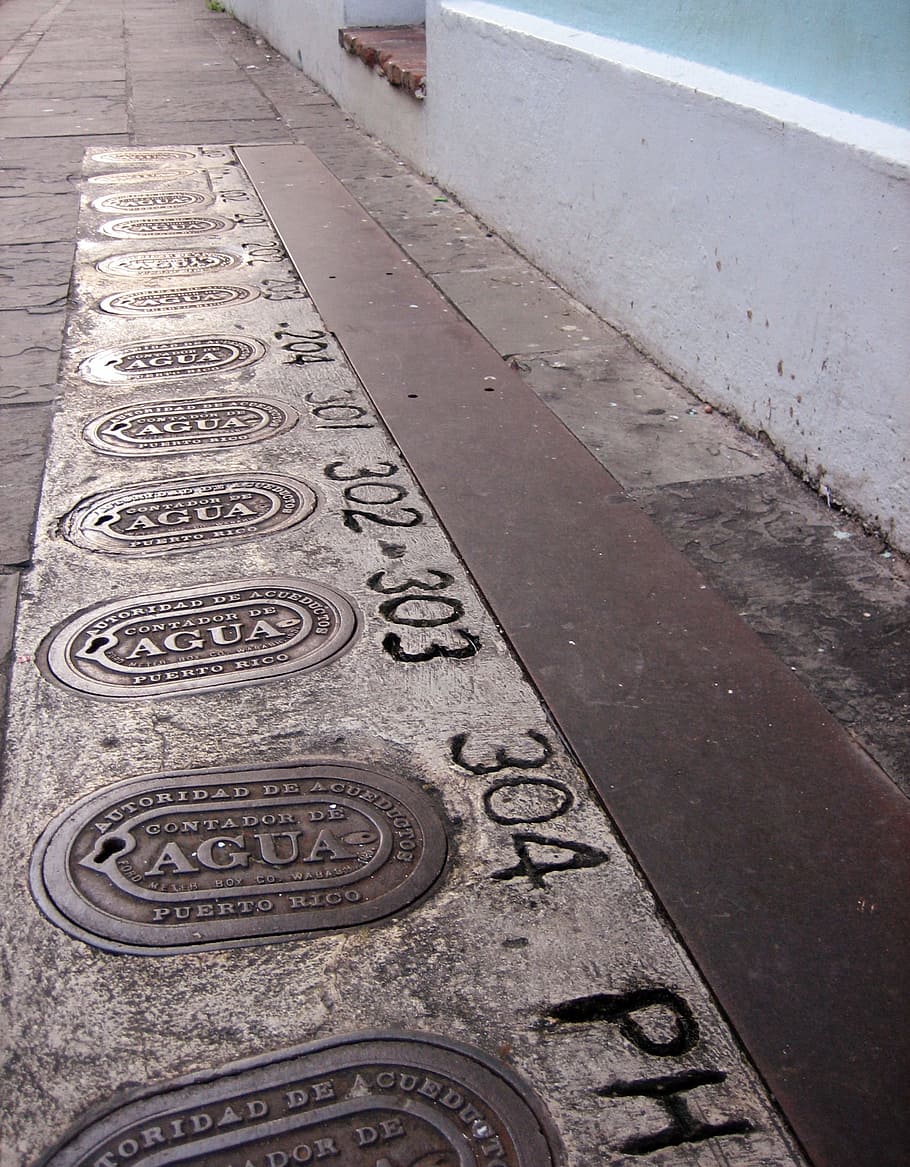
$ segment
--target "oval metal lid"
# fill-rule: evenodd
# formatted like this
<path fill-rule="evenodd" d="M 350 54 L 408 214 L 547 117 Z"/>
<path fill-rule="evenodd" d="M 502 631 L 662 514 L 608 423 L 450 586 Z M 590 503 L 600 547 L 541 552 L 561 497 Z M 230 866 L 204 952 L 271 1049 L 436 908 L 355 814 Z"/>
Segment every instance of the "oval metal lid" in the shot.
<path fill-rule="evenodd" d="M 211 205 L 212 197 L 207 193 L 192 191 L 154 191 L 123 193 L 106 195 L 94 200 L 91 205 L 94 210 L 104 213 L 142 213 L 155 210 L 182 209 L 189 207 L 203 207 Z"/>
<path fill-rule="evenodd" d="M 231 221 L 215 215 L 183 215 L 138 216 L 111 220 L 100 227 L 101 233 L 115 239 L 188 237 L 218 233 L 231 229 L 234 225 Z"/>
<path fill-rule="evenodd" d="M 287 940 L 382 919 L 409 906 L 426 894 L 444 869 L 448 849 L 446 828 L 431 799 L 414 783 L 395 778 L 355 762 L 311 759 L 279 766 L 196 771 L 133 778 L 100 789 L 71 806 L 46 828 L 33 852 L 30 874 L 32 893 L 47 918 L 72 936 L 106 951 L 153 956 Z"/>
<path fill-rule="evenodd" d="M 292 577 L 259 577 L 221 581 L 131 597 L 123 597 L 78 612 L 46 636 L 35 657 L 38 668 L 50 680 L 86 695 L 124 699 L 160 696 L 252 684 L 330 663 L 350 648 L 360 630 L 360 616 L 351 599 L 328 585 Z"/>
<path fill-rule="evenodd" d="M 197 248 L 190 250 L 169 250 L 130 252 L 106 257 L 96 263 L 97 269 L 106 274 L 131 279 L 156 277 L 194 277 L 242 267 L 244 261 L 241 255 L 220 247 L 216 248 Z"/>
<path fill-rule="evenodd" d="M 176 158 L 171 165 L 154 169 L 150 169 L 93 175 L 86 180 L 90 183 L 96 185 L 110 185 L 171 182 L 176 181 L 186 181 L 189 176 L 197 172 L 199 168 L 191 165 L 183 165 Z"/>
<path fill-rule="evenodd" d="M 266 353 L 266 346 L 258 339 L 203 335 L 171 338 L 167 340 L 149 340 L 96 352 L 83 361 L 79 370 L 80 376 L 99 384 L 165 380 L 200 375 L 206 376 L 233 371 L 259 361 Z"/>
<path fill-rule="evenodd" d="M 169 147 L 157 148 L 152 147 L 145 149 L 126 148 L 100 151 L 91 154 L 91 159 L 96 162 L 123 165 L 149 164 L 159 162 L 170 162 L 176 160 L 192 160 L 196 158 L 196 151 L 192 150 Z"/>
<path fill-rule="evenodd" d="M 318 497 L 313 487 L 289 475 L 268 474 L 202 475 L 149 483 L 138 483 L 95 494 L 80 501 L 61 522 L 61 532 L 67 540 L 87 550 L 130 556 L 157 555 L 175 551 L 205 550 L 214 542 L 234 542 L 279 533 L 308 519 L 316 509 Z"/>
<path fill-rule="evenodd" d="M 414 1167 L 560 1167 L 565 1161 L 556 1129 L 541 1100 L 515 1072 L 477 1048 L 431 1034 L 403 1031 L 361 1031 L 230 1064 L 214 1072 L 199 1072 L 158 1088 L 131 1093 L 74 1129 L 38 1167 L 122 1167 L 126 1162 L 189 1167 L 236 1167 L 250 1161 L 257 1167 L 290 1167 L 295 1163 L 324 1162 L 344 1167 L 376 1167 L 384 1161 Z"/>
<path fill-rule="evenodd" d="M 188 311 L 222 309 L 247 303 L 259 296 L 258 289 L 243 286 L 222 284 L 189 287 L 171 286 L 148 288 L 116 293 L 103 298 L 98 305 L 99 311 L 114 315 L 144 317 L 184 313 Z"/>
<path fill-rule="evenodd" d="M 297 424 L 300 414 L 289 404 L 264 397 L 217 397 L 182 399 L 169 397 L 165 400 L 138 402 L 109 411 L 94 419 L 84 428 L 83 437 L 95 449 L 102 453 L 120 457 L 153 457 L 224 448 L 257 442 L 281 435 Z"/>

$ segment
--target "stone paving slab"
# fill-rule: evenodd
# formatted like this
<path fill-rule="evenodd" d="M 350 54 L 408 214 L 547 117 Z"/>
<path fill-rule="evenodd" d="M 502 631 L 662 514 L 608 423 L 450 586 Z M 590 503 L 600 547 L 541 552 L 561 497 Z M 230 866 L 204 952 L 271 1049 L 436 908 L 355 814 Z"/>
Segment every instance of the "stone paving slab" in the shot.
<path fill-rule="evenodd" d="M 6 241 L 15 240 L 22 244 L 35 243 L 53 243 L 71 240 L 75 226 L 75 210 L 71 196 L 62 194 L 47 194 L 39 197 L 15 195 L 0 199 L 0 235 Z"/>
<path fill-rule="evenodd" d="M 98 81 L 77 79 L 55 82 L 51 81 L 39 82 L 33 81 L 31 69 L 17 76 L 5 87 L 5 94 L 16 99 L 48 99 L 52 102 L 57 102 L 102 97 L 106 99 L 125 98 L 126 93 L 125 81 L 111 80 Z"/>
<path fill-rule="evenodd" d="M 695 480 L 700 481 L 744 477 L 747 484 L 752 476 L 766 472 L 777 463 L 771 454 L 719 413 L 708 412 L 657 366 L 642 366 L 641 355 L 618 333 L 608 343 L 523 360 L 521 370 L 530 385 L 622 485 L 628 489 Z"/>
<path fill-rule="evenodd" d="M 217 120 L 213 119 L 181 123 L 180 128 L 188 135 L 196 135 L 208 141 L 225 143 L 249 141 L 288 141 L 288 131 L 281 121 L 275 119 L 241 120 Z M 158 129 L 159 123 L 154 120 L 146 121 L 138 116 L 135 121 L 136 136 L 146 145 L 164 145 L 174 136 Z"/>
<path fill-rule="evenodd" d="M 20 349 L 6 344 L 0 338 L 0 405 L 15 405 L 53 401 L 59 393 L 56 383 L 56 377 L 59 360 L 59 343 L 53 347 Z"/>
<path fill-rule="evenodd" d="M 249 71 L 250 78 L 263 93 L 275 102 L 280 102 L 283 108 L 294 108 L 306 104 L 336 104 L 331 97 L 304 74 L 296 70 L 289 73 L 288 63 L 279 57 L 280 65 L 272 68 L 260 68 Z"/>
<path fill-rule="evenodd" d="M 149 85 L 135 84 L 131 95 L 137 117 L 147 124 L 164 119 L 171 123 L 211 120 L 232 120 L 224 115 L 240 107 L 244 112 L 244 121 L 263 119 L 275 120 L 277 115 L 273 106 L 250 83 L 232 82 L 219 84 L 186 82 L 181 85 L 179 94 L 162 94 L 158 84 Z"/>
<path fill-rule="evenodd" d="M 108 38 L 108 43 L 104 44 L 99 34 L 90 37 L 74 38 L 65 38 L 53 43 L 44 40 L 29 57 L 29 66 L 39 68 L 54 68 L 61 66 L 72 68 L 75 62 L 84 62 L 87 69 L 106 70 L 109 59 L 118 55 L 115 48 L 120 38 Z M 78 71 L 82 76 L 82 67 Z"/>
<path fill-rule="evenodd" d="M 85 143 L 81 138 L 63 137 L 49 140 L 45 139 L 0 139 L 0 198 L 56 195 L 65 194 L 75 206 L 71 175 L 78 172 Z M 27 204 L 21 203 L 17 209 L 20 217 L 8 216 L 10 232 L 6 237 L 6 243 L 21 239 L 18 230 L 22 215 L 28 213 Z M 126 135 L 100 138 L 112 145 L 126 145 L 129 140 Z"/>
<path fill-rule="evenodd" d="M 53 312 L 64 308 L 70 280 L 74 247 L 70 242 L 0 245 L 0 310 L 15 309 L 26 309 L 43 312 Z"/>
<path fill-rule="evenodd" d="M 501 269 L 510 265 L 521 268 L 524 262 L 500 240 L 487 232 L 469 216 L 456 220 L 428 222 L 413 222 L 396 212 L 382 186 L 388 180 L 383 178 L 352 180 L 346 184 L 370 212 L 394 237 L 399 246 L 429 275 L 457 271 L 473 271 L 489 268 Z"/>
<path fill-rule="evenodd" d="M 21 349 L 36 347 L 49 347 L 58 346 L 64 325 L 66 296 L 59 297 L 55 305 L 4 311 L 0 315 L 0 343 Z"/>
<path fill-rule="evenodd" d="M 49 314 L 32 314 L 26 311 L 4 312 L 0 315 L 0 404 L 23 404 L 50 400 L 57 396 L 57 373 L 64 318 L 62 309 Z"/>
<path fill-rule="evenodd" d="M 214 83 L 236 81 L 237 72 L 234 63 L 215 52 L 211 57 L 200 61 L 193 52 L 179 53 L 170 51 L 159 60 L 151 61 L 138 61 L 130 67 L 130 75 L 140 81 L 145 80 L 149 81 L 175 73 L 179 74 L 183 77 L 191 75 L 197 78 L 211 78 Z"/>
<path fill-rule="evenodd" d="M 552 283 L 540 271 L 529 266 L 519 270 L 513 265 L 500 270 L 449 272 L 437 274 L 434 281 L 449 300 L 466 316 L 497 351 L 504 356 L 541 352 L 557 352 L 609 339 L 612 331 L 585 308 Z"/>
<path fill-rule="evenodd" d="M 126 67 L 124 63 L 115 59 L 96 60 L 83 62 L 71 57 L 54 62 L 46 62 L 29 58 L 27 73 L 29 83 L 39 85 L 46 83 L 56 85 L 69 80 L 92 84 L 110 81 L 124 83 L 126 76 Z"/>
<path fill-rule="evenodd" d="M 286 101 L 281 102 L 281 116 L 284 123 L 291 130 L 326 128 L 343 128 L 351 122 L 335 104 L 316 103 L 304 97 L 296 105 Z"/>
<path fill-rule="evenodd" d="M 41 132 L 32 136 L 49 136 L 54 127 L 46 128 L 40 124 L 44 119 L 67 121 L 78 118 L 89 118 L 103 122 L 108 118 L 123 117 L 117 106 L 124 104 L 115 98 L 92 96 L 73 98 L 52 97 L 48 95 L 30 97 L 13 94 L 5 97 L 0 114 L 0 130 L 8 119 L 36 121 Z M 124 126 L 110 132 L 126 132 Z"/>
<path fill-rule="evenodd" d="M 342 182 L 357 178 L 394 176 L 405 170 L 405 164 L 388 151 L 373 143 L 353 127 L 338 131 L 327 128 L 313 128 L 306 131 L 307 146 L 324 162 Z"/>
<path fill-rule="evenodd" d="M 456 229 L 463 224 L 467 230 L 474 225 L 473 220 L 457 204 L 449 202 L 446 196 L 436 194 L 432 184 L 406 171 L 388 178 L 367 178 L 348 183 L 348 187 L 366 206 L 368 198 L 370 212 L 392 229 L 400 225 L 435 226 L 443 225 L 450 229 Z M 432 189 L 433 197 L 427 197 Z"/>
<path fill-rule="evenodd" d="M 31 557 L 31 537 L 43 474 L 52 414 L 52 410 L 45 406 L 19 406 L 0 409 L 0 465 L 3 469 L 0 481 L 0 564 L 7 567 L 28 563 Z"/>
<path fill-rule="evenodd" d="M 433 1035 L 464 1042 L 533 1090 L 554 1129 L 553 1160 L 571 1167 L 624 1162 L 644 1152 L 663 1164 L 799 1165 L 799 1152 L 518 665 L 334 339 L 299 283 L 241 172 L 218 147 L 198 154 L 180 189 L 213 199 L 195 218 L 218 215 L 227 225 L 202 239 L 169 243 L 156 227 L 155 252 L 216 248 L 238 260 L 218 278 L 154 277 L 145 287 L 94 265 L 149 248 L 146 240 L 110 236 L 111 213 L 89 204 L 119 191 L 115 184 L 86 185 L 77 286 L 62 375 L 67 394 L 55 430 L 38 527 L 35 563 L 22 588 L 2 815 L 9 858 L 0 875 L 8 907 L 2 940 L 11 973 L 7 1037 L 9 1097 L 3 1166 L 34 1161 L 81 1116 L 128 1084 L 148 1085 L 195 1070 L 206 1077 L 240 1057 L 377 1030 Z M 261 806 L 240 828 L 202 767 L 244 766 L 248 787 L 268 797 L 268 769 L 310 758 L 371 767 L 423 791 L 447 824 L 449 853 L 442 878 L 419 903 L 374 925 L 357 924 L 290 942 L 156 957 L 115 955 L 49 906 L 55 870 L 36 860 L 46 918 L 25 892 L 29 856 L 41 831 L 77 800 L 135 776 L 151 791 L 209 792 L 205 823 L 196 812 L 164 812 L 181 837 L 147 833 L 158 858 L 145 870 L 136 853 L 88 876 L 87 895 L 128 871 L 155 896 L 189 896 L 202 920 L 249 891 L 251 911 L 295 910 L 295 893 L 271 888 L 296 860 L 275 848 L 310 831 L 315 881 L 336 878 L 370 836 L 303 826 L 285 836 L 267 835 Z M 82 607 L 187 589 L 228 590 L 235 607 L 247 578 L 306 578 L 349 595 L 361 624 L 348 651 L 319 669 L 186 693 L 100 698 L 36 668 L 42 642 Z M 72 509 L 85 494 L 206 472 L 267 478 L 275 466 L 313 487 L 318 508 L 299 525 L 253 539 L 171 543 L 151 556 L 90 551 L 70 539 Z M 154 459 L 106 458 L 83 439 L 84 427 L 101 410 L 200 395 L 276 399 L 301 415 L 296 426 L 258 444 Z M 404 1137 L 418 1139 L 407 1082 L 367 1070 L 342 1097 L 404 1107 Z M 447 1135 L 460 1163 L 490 1165 L 498 1148 L 483 1110 L 467 1132 Z M 196 651 L 196 636 L 157 630 L 152 618 L 124 662 Z M 121 1125 L 120 1142 L 68 1144 L 49 1163 L 125 1163 L 134 1147 Z M 177 311 L 157 294 L 221 295 L 224 287 L 243 288 L 249 297 L 231 308 Z M 278 582 L 271 599 L 267 582 L 249 636 L 277 637 L 273 610 L 289 592 Z M 219 335 L 260 347 L 247 363 L 213 372 Z M 218 877 L 205 901 L 166 869 L 208 871 L 209 857 Z M 191 1134 L 160 1119 L 136 1136 L 155 1148 Z M 131 522 L 169 529 L 177 513 L 140 507 Z M 113 826 L 91 845 L 99 867 L 126 827 Z M 272 1132 L 254 1162 L 282 1164 L 285 1144 Z M 346 814 L 361 787 L 342 783 L 327 813 Z M 194 1134 L 234 1120 L 201 1104 Z M 541 1167 L 540 1155 L 513 1148 L 501 1158 L 515 1167 Z M 232 616 L 208 629 L 211 645 L 231 645 Z M 238 829 L 263 853 L 235 862 Z M 325 1152 L 357 1132 L 317 1129 Z M 271 1095 L 248 1110 L 259 1117 L 292 1103 Z M 443 1060 L 420 1089 L 440 1096 Z M 256 647 L 243 660 L 256 671 L 272 659 Z M 134 810 L 121 799 L 111 806 L 112 825 Z M 156 188 L 152 180 L 119 188 L 131 197 Z M 157 686 L 158 671 L 141 666 L 136 675 Z M 209 499 L 193 522 L 215 520 Z M 381 1162 L 349 1151 L 345 1164 Z M 137 899 L 141 918 L 165 920 Z M 319 1096 L 342 1088 L 338 1070 Z M 90 656 L 106 641 L 91 634 Z M 400 1161 L 390 1140 L 385 1161 Z"/>
<path fill-rule="evenodd" d="M 125 111 L 113 111 L 109 113 L 93 115 L 75 115 L 71 116 L 46 114 L 43 118 L 27 117 L 0 117 L 0 134 L 11 137 L 35 138 L 73 136 L 126 134 L 127 130 L 127 117 Z"/>

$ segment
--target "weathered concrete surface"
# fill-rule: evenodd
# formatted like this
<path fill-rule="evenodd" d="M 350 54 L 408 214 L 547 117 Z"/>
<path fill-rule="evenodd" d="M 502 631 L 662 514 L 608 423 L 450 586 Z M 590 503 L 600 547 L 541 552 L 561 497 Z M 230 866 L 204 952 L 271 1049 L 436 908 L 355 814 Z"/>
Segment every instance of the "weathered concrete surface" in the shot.
<path fill-rule="evenodd" d="M 346 185 L 370 213 L 380 219 L 404 251 L 428 274 L 489 268 L 524 268 L 523 260 L 500 240 L 440 192 L 438 188 L 416 174 L 404 173 L 350 179 Z"/>
<path fill-rule="evenodd" d="M 541 272 L 527 265 L 517 268 L 513 265 L 503 269 L 438 273 L 433 280 L 443 292 L 471 321 L 500 354 L 507 357 L 520 353 L 539 352 L 558 352 L 607 340 L 616 334 L 591 313 L 559 288 Z"/>
<path fill-rule="evenodd" d="M 748 479 L 776 465 L 773 456 L 734 428 L 721 415 L 709 413 L 666 374 L 652 365 L 642 366 L 641 355 L 623 338 L 615 333 L 598 346 L 584 347 L 538 357 L 525 356 L 515 363 L 538 394 L 625 488 L 740 476 Z"/>
<path fill-rule="evenodd" d="M 676 1080 L 693 1115 L 716 1130 L 675 1129 L 660 1157 L 667 1164 L 795 1164 L 803 1161 L 689 961 L 668 928 L 586 782 L 567 753 L 358 383 L 308 299 L 257 299 L 236 308 L 139 322 L 98 313 L 98 296 L 125 283 L 97 273 L 91 261 L 137 246 L 97 232 L 105 217 L 86 207 L 77 290 L 62 379 L 66 390 L 51 452 L 32 569 L 23 588 L 11 706 L 3 828 L 6 841 L 4 946 L 10 974 L 6 1036 L 10 1090 L 3 1164 L 31 1162 L 78 1116 L 128 1082 L 149 1082 L 314 1038 L 368 1029 L 405 1027 L 456 1036 L 504 1060 L 531 1083 L 554 1118 L 572 1165 L 625 1162 L 630 1145 L 667 1127 L 669 1109 L 637 1095 L 656 1077 L 709 1070 L 707 1077 Z M 348 757 L 420 785 L 438 802 L 450 824 L 451 856 L 439 886 L 419 907 L 385 922 L 289 944 L 155 959 L 111 956 L 60 934 L 26 894 L 25 875 L 33 843 L 49 819 L 81 795 L 127 776 L 206 766 L 284 762 L 306 756 Z M 324 580 L 351 597 L 364 618 L 362 634 L 348 653 L 315 673 L 242 688 L 111 704 L 49 683 L 34 664 L 38 647 L 51 630 L 85 604 L 269 574 Z M 84 494 L 150 477 L 148 467 L 98 455 L 80 437 L 85 424 L 106 407 L 155 394 L 197 393 L 201 381 L 208 393 L 261 393 L 291 402 L 303 415 L 297 427 L 266 443 L 225 454 L 156 459 L 155 475 L 280 467 L 315 486 L 322 505 L 306 526 L 258 540 L 141 560 L 83 551 L 60 537 L 58 521 Z M 108 384 L 87 381 L 81 370 L 99 349 L 192 333 L 261 339 L 267 353 L 238 373 Z M 213 189 L 215 213 L 248 216 L 210 243 L 256 248 L 273 239 L 240 171 L 216 149 L 186 181 L 196 190 Z M 288 275 L 285 258 L 254 261 L 231 277 L 266 291 L 265 279 Z M 641 1028 L 608 1020 L 627 1009 Z M 462 651 L 462 659 L 439 656 L 433 645 Z M 402 652 L 431 660 L 396 660 Z M 68 1073 L 56 1072 L 64 1050 Z"/>
<path fill-rule="evenodd" d="M 259 118 L 247 120 L 203 120 L 179 123 L 182 133 L 215 142 L 270 141 L 290 141 L 287 131 L 279 121 Z M 137 140 L 150 145 L 165 144 L 173 139 L 173 134 L 158 128 L 159 124 L 155 119 L 147 120 L 137 117 L 136 124 Z"/>
<path fill-rule="evenodd" d="M 119 134 L 127 132 L 127 117 L 125 99 L 88 97 L 74 99 L 18 97 L 5 102 L 0 120 L 0 132 L 9 137 L 36 138 L 55 136 L 98 134 Z M 76 44 L 71 51 L 78 54 L 81 50 Z"/>
<path fill-rule="evenodd" d="M 684 552 L 775 652 L 796 672 L 910 797 L 910 677 L 906 663 L 910 657 L 910 576 L 906 563 L 784 473 L 763 459 L 761 478 L 681 482 L 658 489 L 638 489 L 631 492 L 672 543 Z"/>
<path fill-rule="evenodd" d="M 386 175 L 395 180 L 407 171 L 400 160 L 351 126 L 336 131 L 337 110 L 326 127 L 309 127 L 306 106 L 319 105 L 334 109 L 326 94 L 264 44 L 257 41 L 227 18 L 207 11 L 204 0 L 157 0 L 123 9 L 120 0 L 74 0 L 55 18 L 66 38 L 80 27 L 89 28 L 111 55 L 102 62 L 56 56 L 53 64 L 37 64 L 29 55 L 41 36 L 40 18 L 55 7 L 50 0 L 6 0 L 0 11 L 0 42 L 19 46 L 0 63 L 0 81 L 11 76 L 3 95 L 37 98 L 45 92 L 52 100 L 95 96 L 122 97 L 127 74 L 135 85 L 153 81 L 160 94 L 178 99 L 188 75 L 218 84 L 228 81 L 250 82 L 283 113 L 288 137 L 307 142 L 401 244 L 409 255 L 432 271 L 457 271 L 480 267 L 521 266 L 525 261 L 488 236 L 484 226 L 465 214 L 457 220 L 458 233 L 477 241 L 461 249 L 454 236 L 394 218 L 395 202 L 380 193 Z M 820 538 L 818 567 L 808 579 L 802 555 L 774 555 L 773 589 L 762 589 L 750 566 L 756 559 L 747 554 L 741 559 L 716 545 L 711 556 L 719 565 L 701 557 L 695 538 L 711 539 L 713 535 L 699 535 L 696 514 L 686 517 L 687 535 L 682 549 L 733 601 L 755 590 L 762 595 L 761 612 L 757 603 L 739 607 L 766 625 L 785 629 L 794 653 L 787 658 L 814 691 L 841 712 L 840 685 L 851 694 L 848 715 L 850 728 L 879 761 L 891 760 L 889 774 L 900 777 L 903 762 L 896 754 L 901 723 L 881 734 L 877 719 L 895 693 L 898 700 L 907 665 L 890 652 L 887 620 L 881 637 L 868 636 L 870 618 L 863 619 L 861 651 L 845 659 L 844 653 L 817 653 L 817 632 L 811 630 L 812 618 L 826 628 L 826 607 L 835 584 L 824 553 L 825 537 Z M 743 503 L 747 528 L 759 537 L 763 523 L 748 519 L 753 479 L 729 484 L 691 481 L 680 492 L 651 460 L 653 430 L 640 428 L 641 417 L 632 409 L 622 417 L 632 429 L 608 423 L 603 458 L 608 464 L 615 448 L 633 450 L 636 431 L 647 440 L 648 456 L 642 455 L 639 466 L 667 483 L 665 499 L 643 493 L 640 500 L 671 536 L 677 513 L 687 512 L 689 491 L 696 510 L 705 499 L 709 527 L 715 528 L 724 507 L 730 511 L 728 530 L 736 524 L 735 509 Z M 68 136 L 0 141 L 0 194 L 43 195 L 73 191 L 67 175 L 78 174 L 84 147 L 100 140 Z M 880 578 L 859 549 L 874 557 L 880 551 L 865 542 L 861 529 L 842 517 L 836 520 L 841 534 L 852 533 L 852 540 L 835 543 L 840 552 L 845 542 L 855 552 L 849 563 L 838 556 L 847 603 L 841 609 L 848 614 L 854 602 L 879 614 Z M 773 476 L 763 471 L 761 492 L 775 516 L 773 540 L 788 541 L 784 528 L 795 520 L 797 545 L 804 520 L 790 517 L 805 514 L 801 506 L 790 504 L 789 490 L 801 493 L 803 488 L 778 469 Z M 31 373 L 9 380 L 18 400 L 24 386 L 39 386 L 47 376 L 46 393 L 53 396 L 56 354 L 29 357 Z M 187 125 L 170 122 L 163 102 L 153 130 L 159 141 L 187 140 Z M 413 204 L 420 217 L 416 191 L 425 190 L 425 216 L 437 208 L 436 197 L 449 197 L 449 209 L 455 206 L 447 192 L 411 175 Z M 662 426 L 658 451 L 679 453 L 668 441 L 668 414 L 678 413 L 676 395 L 670 392 L 665 403 L 655 401 L 654 408 L 665 408 L 665 415 L 649 415 Z M 533 342 L 526 355 L 518 354 L 519 368 L 539 369 L 544 360 L 570 360 L 571 353 L 557 352 L 541 357 Z M 594 379 L 579 389 L 579 399 L 587 393 L 590 415 L 603 412 L 603 386 Z M 896 570 L 888 612 L 898 611 L 909 595 Z M 3 285 L 10 297 L 9 308 L 25 307 L 34 298 L 30 275 L 21 304 L 15 302 L 15 283 Z M 585 441 L 593 419 L 580 410 L 574 418 L 564 415 Z M 130 134 L 100 138 L 111 144 L 144 144 L 133 124 Z M 845 1088 L 842 1067 L 831 1065 L 832 1092 L 840 1097 Z M 805 608 L 792 620 L 787 608 L 791 594 L 805 596 Z M 230 111 L 231 117 L 249 121 L 240 89 Z M 22 203 L 22 219 L 11 221 L 11 238 L 19 239 L 18 225 L 29 226 L 29 206 Z M 637 375 L 650 387 L 655 373 L 642 357 Z M 130 61 L 126 61 L 124 40 L 109 33 L 124 20 Z M 295 747 L 299 735 L 293 726 L 286 731 L 288 748 Z M 30 262 L 13 267 L 10 274 L 33 272 Z M 711 518 L 711 507 L 727 489 L 726 501 Z M 39 23 L 28 37 L 20 36 L 38 17 Z M 716 459 L 709 452 L 705 460 L 708 471 Z M 863 1082 L 851 1078 L 851 1088 L 863 1089 Z M 811 496 L 803 495 L 803 507 L 812 508 Z M 714 415 L 710 426 L 727 425 Z M 808 993 L 808 986 L 801 985 L 793 993 Z M 686 426 L 700 424 L 687 415 Z M 77 1048 L 87 1044 L 87 1039 L 78 1038 Z M 836 667 L 825 673 L 836 656 Z M 564 411 L 566 403 L 552 406 Z"/>

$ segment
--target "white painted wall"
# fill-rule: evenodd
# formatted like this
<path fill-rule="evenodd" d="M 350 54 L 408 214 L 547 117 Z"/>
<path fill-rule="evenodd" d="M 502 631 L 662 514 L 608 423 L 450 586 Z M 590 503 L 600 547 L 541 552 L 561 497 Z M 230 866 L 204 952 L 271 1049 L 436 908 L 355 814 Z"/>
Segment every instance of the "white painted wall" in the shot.
<path fill-rule="evenodd" d="M 586 303 L 621 328 L 704 398 L 741 416 L 750 429 L 764 431 L 793 464 L 910 550 L 910 263 L 910 133 L 698 65 L 473 0 L 428 0 L 428 164 L 433 175 Z"/>
<path fill-rule="evenodd" d="M 349 26 L 389 26 L 422 23 L 425 17 L 425 0 L 345 0 L 345 23 Z"/>

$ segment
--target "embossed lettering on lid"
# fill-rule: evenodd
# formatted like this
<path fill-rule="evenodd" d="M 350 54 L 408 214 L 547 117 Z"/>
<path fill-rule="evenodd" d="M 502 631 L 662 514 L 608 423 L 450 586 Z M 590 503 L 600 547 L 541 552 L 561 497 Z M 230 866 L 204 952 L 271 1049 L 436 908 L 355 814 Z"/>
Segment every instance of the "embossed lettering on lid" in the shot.
<path fill-rule="evenodd" d="M 168 162 L 176 160 L 192 159 L 196 158 L 195 151 L 172 148 L 153 148 L 149 149 L 122 149 L 98 152 L 91 155 L 93 161 L 118 165 L 143 165 L 161 161 Z"/>
<path fill-rule="evenodd" d="M 80 367 L 80 375 L 94 382 L 104 384 L 135 381 L 150 381 L 233 371 L 258 361 L 266 353 L 265 345 L 258 340 L 216 336 L 191 336 L 159 341 L 147 341 L 98 352 L 85 360 Z"/>
<path fill-rule="evenodd" d="M 96 211 L 117 213 L 142 212 L 205 206 L 211 203 L 211 197 L 199 192 L 179 191 L 159 191 L 123 193 L 104 196 L 93 201 L 92 206 Z"/>
<path fill-rule="evenodd" d="M 258 289 L 229 285 L 209 285 L 204 287 L 182 288 L 148 288 L 135 291 L 117 293 L 103 299 L 99 304 L 100 310 L 109 314 L 142 317 L 176 314 L 189 311 L 236 306 L 259 297 Z"/>
<path fill-rule="evenodd" d="M 385 917 L 415 902 L 433 885 L 444 867 L 447 850 L 446 832 L 432 802 L 418 787 L 350 762 L 308 760 L 283 766 L 157 775 L 115 783 L 81 800 L 51 823 L 35 847 L 31 871 L 32 889 L 45 914 L 68 933 L 105 950 L 155 955 L 297 938 L 306 933 L 341 928 Z"/>
<path fill-rule="evenodd" d="M 81 611 L 45 638 L 38 652 L 37 664 L 47 678 L 83 694 L 115 698 L 159 697 L 261 682 L 329 663 L 348 650 L 359 630 L 359 617 L 351 599 L 325 584 L 287 576 L 233 580 L 120 599 Z"/>
<path fill-rule="evenodd" d="M 138 184 L 142 183 L 184 181 L 188 175 L 194 173 L 195 168 L 189 166 L 173 165 L 156 169 L 149 169 L 126 172 L 96 175 L 89 177 L 88 182 L 95 185 L 107 185 Z"/>
<path fill-rule="evenodd" d="M 322 1163 L 353 1167 L 555 1167 L 565 1161 L 558 1134 L 544 1106 L 525 1081 L 510 1068 L 476 1048 L 428 1033 L 371 1031 L 325 1040 L 199 1073 L 112 1102 L 105 1112 L 79 1125 L 42 1161 L 39 1167 L 123 1167 L 149 1145 L 143 1162 L 179 1163 L 188 1167 L 273 1167 Z"/>
<path fill-rule="evenodd" d="M 220 449 L 261 441 L 284 433 L 298 423 L 299 415 L 291 406 L 266 398 L 215 397 L 201 399 L 138 403 L 108 412 L 90 422 L 83 432 L 84 440 L 101 453 L 122 457 L 151 457 Z"/>
<path fill-rule="evenodd" d="M 204 235 L 229 230 L 235 225 L 231 222 L 215 215 L 201 216 L 168 215 L 168 216 L 122 218 L 116 219 L 102 225 L 100 229 L 103 234 L 115 238 L 138 238 L 161 237 L 166 238 Z"/>
<path fill-rule="evenodd" d="M 244 261 L 240 255 L 221 249 L 196 249 L 179 251 L 167 250 L 130 253 L 107 257 L 96 264 L 97 269 L 103 273 L 124 278 L 159 276 L 195 276 L 239 268 Z"/>
<path fill-rule="evenodd" d="M 235 541 L 281 532 L 307 519 L 316 510 L 317 495 L 310 486 L 287 475 L 255 475 L 199 476 L 155 483 L 140 483 L 100 493 L 82 500 L 64 519 L 60 529 L 66 539 L 88 550 L 129 555 L 150 555 L 207 548 L 212 542 Z"/>

